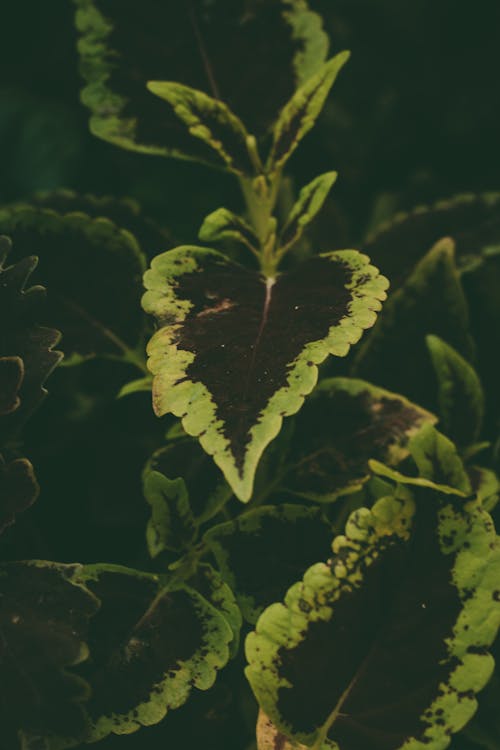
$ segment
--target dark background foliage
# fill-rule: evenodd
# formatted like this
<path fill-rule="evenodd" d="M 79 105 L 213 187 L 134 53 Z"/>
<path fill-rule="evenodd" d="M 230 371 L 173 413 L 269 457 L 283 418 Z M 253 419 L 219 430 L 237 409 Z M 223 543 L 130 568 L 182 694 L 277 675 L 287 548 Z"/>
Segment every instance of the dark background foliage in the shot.
<path fill-rule="evenodd" d="M 357 244 L 372 225 L 396 211 L 462 192 L 499 190 L 500 180 L 498 56 L 500 41 L 500 4 L 495 0 L 479 0 L 473 5 L 452 0 L 376 0 L 311 0 L 311 7 L 323 14 L 334 52 L 350 47 L 353 54 L 318 124 L 291 161 L 289 170 L 298 188 L 324 170 L 338 169 L 340 177 L 315 231 L 320 251 Z M 79 102 L 80 87 L 72 4 L 67 0 L 18 0 L 3 6 L 0 57 L 0 203 L 27 198 L 37 190 L 67 187 L 78 191 L 136 197 L 147 213 L 169 228 L 178 241 L 193 242 L 204 215 L 222 205 L 240 209 L 233 178 L 202 166 L 126 152 L 93 138 L 88 131 L 88 112 Z M 139 484 L 143 463 L 160 443 L 166 425 L 152 415 L 147 394 L 137 394 L 119 403 L 112 400 L 117 388 L 134 374 L 123 366 L 89 363 L 75 370 L 58 370 L 50 381 L 51 396 L 29 426 L 24 440 L 42 488 L 39 502 L 6 533 L 2 554 L 4 558 L 40 557 L 54 560 L 92 562 L 100 560 L 147 568 L 144 538 L 147 510 Z M 178 732 L 186 746 L 245 748 L 252 740 L 252 709 L 247 710 L 248 692 L 240 685 L 241 665 L 238 660 L 228 667 L 212 692 L 195 694 L 186 706 L 169 716 L 168 740 Z M 134 736 L 109 738 L 99 745 L 107 750 L 161 746 L 167 736 L 164 723 Z M 242 736 L 242 719 L 248 712 L 247 736 Z"/>

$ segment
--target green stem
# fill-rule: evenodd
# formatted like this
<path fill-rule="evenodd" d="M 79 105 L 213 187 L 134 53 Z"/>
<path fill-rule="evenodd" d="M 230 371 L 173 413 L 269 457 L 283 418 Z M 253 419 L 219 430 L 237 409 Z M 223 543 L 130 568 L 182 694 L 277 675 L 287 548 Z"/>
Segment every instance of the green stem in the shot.
<path fill-rule="evenodd" d="M 276 239 L 275 231 L 277 222 L 273 215 L 279 189 L 281 175 L 277 174 L 268 182 L 263 174 L 254 179 L 241 178 L 240 182 L 249 217 L 260 245 L 258 253 L 262 272 L 266 277 L 274 277 L 279 259 L 275 251 Z"/>

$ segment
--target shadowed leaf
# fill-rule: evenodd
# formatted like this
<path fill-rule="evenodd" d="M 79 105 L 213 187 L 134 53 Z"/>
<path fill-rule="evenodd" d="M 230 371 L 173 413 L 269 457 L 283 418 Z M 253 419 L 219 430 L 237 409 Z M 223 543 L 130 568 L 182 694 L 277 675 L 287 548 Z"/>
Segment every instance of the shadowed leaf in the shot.
<path fill-rule="evenodd" d="M 326 199 L 331 188 L 336 180 L 337 176 L 337 172 L 328 172 L 316 178 L 301 190 L 297 201 L 292 208 L 287 221 L 280 234 L 279 240 L 281 252 L 284 252 L 294 245 L 301 237 L 305 228 L 315 217 L 321 209 Z"/>
<path fill-rule="evenodd" d="M 15 436 L 33 411 L 37 408 L 46 394 L 44 386 L 45 380 L 61 359 L 61 354 L 52 350 L 59 341 L 60 335 L 58 331 L 42 327 L 37 324 L 43 316 L 45 304 L 45 290 L 39 286 L 26 287 L 37 264 L 36 257 L 27 257 L 16 263 L 10 241 L 3 236 L 0 240 L 0 373 L 10 381 L 1 395 L 6 402 L 0 410 L 0 445 Z M 11 253 L 8 260 L 13 265 L 6 265 L 7 253 Z"/>
<path fill-rule="evenodd" d="M 468 309 L 454 261 L 454 246 L 452 240 L 444 239 L 435 246 L 418 264 L 404 285 L 391 294 L 373 332 L 356 354 L 352 373 L 377 384 L 402 393 L 416 402 L 435 411 L 436 405 L 430 396 L 434 391 L 435 378 L 424 338 L 429 334 L 437 335 L 451 345 L 464 357 L 471 358 L 473 345 L 469 332 Z"/>
<path fill-rule="evenodd" d="M 91 622 L 88 639 L 91 657 L 79 670 L 90 685 L 92 693 L 86 705 L 91 725 L 85 741 L 95 741 L 112 732 L 123 734 L 135 731 L 142 725 L 154 724 L 162 720 L 168 710 L 180 707 L 188 698 L 192 687 L 205 691 L 213 685 L 217 671 L 225 665 L 229 657 L 228 645 L 234 636 L 224 617 L 204 597 L 187 587 L 170 590 L 162 586 L 159 577 L 117 566 L 96 565 L 83 568 L 81 579 L 101 602 L 100 610 Z"/>
<path fill-rule="evenodd" d="M 456 246 L 457 262 L 460 268 L 465 267 L 479 257 L 484 248 L 500 241 L 500 194 L 491 193 L 480 195 L 464 195 L 441 201 L 432 206 L 421 206 L 408 213 L 400 213 L 379 227 L 365 241 L 363 248 L 391 280 L 391 287 L 394 291 L 403 283 L 412 269 L 424 256 L 432 246 L 444 237 L 452 237 Z"/>
<path fill-rule="evenodd" d="M 248 134 L 243 124 L 224 103 L 207 95 L 203 92 L 174 82 L 148 81 L 148 88 L 150 92 L 170 104 L 176 115 L 185 125 L 192 136 L 200 139 L 216 152 L 229 170 L 239 175 L 253 175 L 256 170 L 252 162 L 247 145 Z"/>
<path fill-rule="evenodd" d="M 53 191 L 39 192 L 30 198 L 30 204 L 50 209 L 60 214 L 64 214 L 77 212 L 86 214 L 92 218 L 105 218 L 110 220 L 119 227 L 127 230 L 136 238 L 140 247 L 147 257 L 152 257 L 171 246 L 173 242 L 169 232 L 144 215 L 138 202 L 130 198 L 120 198 L 108 196 L 98 196 L 90 194 L 81 194 L 65 188 Z"/>
<path fill-rule="evenodd" d="M 267 280 L 257 272 L 247 270 L 213 250 L 185 246 L 158 256 L 143 278 L 147 291 L 143 298 L 143 308 L 157 318 L 159 329 L 148 345 L 149 367 L 154 376 L 153 401 L 156 413 L 160 416 L 170 411 L 181 418 L 186 433 L 199 437 L 201 445 L 215 460 L 239 498 L 245 502 L 251 496 L 255 470 L 264 449 L 280 430 L 283 418 L 298 411 L 305 397 L 316 385 L 317 367 L 330 354 L 344 356 L 366 328 L 373 325 L 388 283 L 368 261 L 367 257 L 349 250 L 318 256 L 292 271 Z"/>
<path fill-rule="evenodd" d="M 334 539 L 331 564 L 316 564 L 287 593 L 284 604 L 274 604 L 261 615 L 254 632 L 246 639 L 247 675 L 261 707 L 279 731 L 295 740 L 319 748 L 325 743 L 340 750 L 442 750 L 448 746 L 451 734 L 462 729 L 477 708 L 475 694 L 487 683 L 494 665 L 488 650 L 500 623 L 500 609 L 497 585 L 500 568 L 500 552 L 491 520 L 479 504 L 420 489 L 416 505 L 410 496 L 381 498 L 370 510 L 363 508 L 350 515 L 345 534 Z"/>
<path fill-rule="evenodd" d="M 8 526 L 14 522 L 16 515 L 30 507 L 35 501 L 39 494 L 39 486 L 34 473 L 33 467 L 27 459 L 23 458 L 6 463 L 0 453 L 0 534 Z"/>
<path fill-rule="evenodd" d="M 17 356 L 2 356 L 0 359 L 0 416 L 7 414 L 16 410 L 20 404 L 19 392 L 24 375 L 24 367 L 23 360 Z"/>
<path fill-rule="evenodd" d="M 196 523 L 190 507 L 188 492 L 186 484 L 182 478 L 171 480 L 158 471 L 146 470 L 143 481 L 144 495 L 151 508 L 151 517 L 148 523 L 146 534 L 149 553 L 153 558 L 166 550 L 178 552 L 190 547 L 196 535 Z"/>
<path fill-rule="evenodd" d="M 0 208 L 0 229 L 13 237 L 14 247 L 11 257 L 14 261 L 30 252 L 40 257 L 35 278 L 47 286 L 49 293 L 43 322 L 59 327 L 63 334 L 62 346 L 66 356 L 74 362 L 97 355 L 137 359 L 134 349 L 140 345 L 145 321 L 140 310 L 141 276 L 144 266 L 144 259 L 135 239 L 129 232 L 120 229 L 108 219 L 94 219 L 80 213 L 60 214 L 48 209 L 20 204 Z"/>
<path fill-rule="evenodd" d="M 221 574 L 235 594 L 245 619 L 254 624 L 262 610 L 271 603 L 282 598 L 288 587 L 314 562 L 328 556 L 333 533 L 332 526 L 324 520 L 319 510 L 298 506 L 283 505 L 276 507 L 266 507 L 249 511 L 233 521 L 216 526 L 207 532 L 204 539 L 215 556 Z"/>
<path fill-rule="evenodd" d="M 316 120 L 322 109 L 331 88 L 340 70 L 347 61 L 350 53 L 345 51 L 340 53 L 323 65 L 321 69 L 298 89 L 283 108 L 273 130 L 273 141 L 268 160 L 267 169 L 272 172 L 280 170 L 295 150 L 302 139 L 314 125 Z"/>
<path fill-rule="evenodd" d="M 473 367 L 450 346 L 436 336 L 428 336 L 426 340 L 438 382 L 438 400 L 441 429 L 460 446 L 465 447 L 475 443 L 480 435 L 484 411 L 484 397 L 480 380 Z"/>
<path fill-rule="evenodd" d="M 197 523 L 201 524 L 216 515 L 232 495 L 232 491 L 221 472 L 211 459 L 202 449 L 197 441 L 189 438 L 185 435 L 179 439 L 171 442 L 163 448 L 155 452 L 151 458 L 148 467 L 152 471 L 160 473 L 171 482 L 175 481 L 184 486 Z"/>
<path fill-rule="evenodd" d="M 73 578 L 78 567 L 44 562 L 5 563 L 0 568 L 1 607 L 0 612 L 0 669 L 3 688 L 0 709 L 3 739 L 20 728 L 35 735 L 68 734 L 78 737 L 85 731 L 86 723 L 82 704 L 89 696 L 88 686 L 81 678 L 67 672 L 67 668 L 78 664 L 87 658 L 88 650 L 86 645 L 88 622 L 98 609 L 98 602 L 84 587 L 75 584 Z"/>
<path fill-rule="evenodd" d="M 143 152 L 192 158 L 223 166 L 224 162 L 205 144 L 191 136 L 172 111 L 147 91 L 146 83 L 151 80 L 175 81 L 214 96 L 227 104 L 256 136 L 265 133 L 298 85 L 315 73 L 326 57 L 328 40 L 321 28 L 321 18 L 308 10 L 306 3 L 298 0 L 259 0 L 250 6 L 245 0 L 218 0 L 208 5 L 202 0 L 193 0 L 180 4 L 170 0 L 160 3 L 153 0 L 146 0 L 140 6 L 115 0 L 76 0 L 76 22 L 81 35 L 79 46 L 82 73 L 87 83 L 81 97 L 92 113 L 91 128 L 96 135 L 123 147 Z"/>
<path fill-rule="evenodd" d="M 425 423 L 437 421 L 433 415 L 398 395 L 371 385 L 363 381 L 346 378 L 332 378 L 321 382 L 295 419 L 295 431 L 287 461 L 286 475 L 281 484 L 295 494 L 320 502 L 330 502 L 340 495 L 356 491 L 370 478 L 368 459 L 375 458 L 394 467 L 408 456 L 408 441 Z"/>

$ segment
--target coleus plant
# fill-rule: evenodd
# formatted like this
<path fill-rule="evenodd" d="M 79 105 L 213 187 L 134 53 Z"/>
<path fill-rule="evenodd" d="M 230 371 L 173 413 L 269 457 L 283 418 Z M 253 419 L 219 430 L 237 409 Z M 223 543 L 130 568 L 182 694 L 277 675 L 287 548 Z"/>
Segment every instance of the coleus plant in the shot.
<path fill-rule="evenodd" d="M 199 230 L 200 245 L 174 245 L 168 231 L 143 216 L 135 202 L 56 191 L 0 208 L 0 489 L 0 530 L 6 529 L 0 574 L 0 646 L 2 741 L 7 750 L 61 750 L 99 741 L 101 747 L 116 747 L 111 738 L 159 723 L 164 744 L 272 749 L 401 750 L 497 747 L 499 735 L 491 716 L 500 700 L 494 660 L 500 623 L 500 548 L 493 520 L 500 489 L 490 445 L 498 438 L 497 368 L 484 327 L 499 329 L 500 196 L 463 196 L 395 218 L 366 239 L 360 250 L 311 245 L 306 236 L 338 176 L 333 170 L 314 178 L 286 205 L 286 163 L 316 122 L 348 52 L 327 59 L 328 41 L 319 17 L 301 0 L 166 3 L 75 0 L 79 50 L 93 134 L 118 146 L 141 153 L 196 160 L 231 174 L 241 188 L 245 209 L 217 208 L 205 218 Z M 119 397 L 113 408 L 123 409 L 134 399 L 158 417 L 135 451 L 146 459 L 140 481 L 150 513 L 144 533 L 150 558 L 141 565 L 15 559 L 8 543 L 41 490 L 32 463 L 24 456 L 22 437 L 46 393 L 45 382 L 57 364 L 66 431 L 88 421 L 98 441 L 100 402 Z M 126 373 L 115 393 L 89 397 L 83 373 L 89 361 Z M 228 712 L 237 717 L 237 740 L 206 729 Z M 135 419 L 125 430 L 127 443 L 144 427 Z M 76 386 L 83 390 L 77 406 L 68 396 Z"/>

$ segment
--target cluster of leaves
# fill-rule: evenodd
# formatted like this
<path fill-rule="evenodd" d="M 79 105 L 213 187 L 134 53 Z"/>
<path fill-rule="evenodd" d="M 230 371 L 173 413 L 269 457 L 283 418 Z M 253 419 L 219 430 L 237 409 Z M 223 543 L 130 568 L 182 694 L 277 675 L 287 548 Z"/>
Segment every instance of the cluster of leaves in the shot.
<path fill-rule="evenodd" d="M 237 178 L 246 202 L 245 216 L 220 207 L 205 218 L 199 240 L 217 247 L 173 245 L 168 232 L 143 217 L 136 203 L 58 191 L 0 208 L 0 275 L 0 531 L 37 500 L 39 489 L 32 464 L 24 457 L 20 434 L 45 395 L 44 382 L 64 355 L 58 373 L 68 392 L 89 363 L 102 363 L 123 375 L 117 406 L 151 395 L 160 428 L 149 433 L 141 487 L 150 512 L 145 531 L 149 557 L 134 569 L 113 563 L 18 561 L 3 553 L 0 568 L 0 669 L 6 690 L 1 698 L 2 740 L 8 750 L 64 750 L 161 723 L 171 744 L 190 722 L 201 726 L 199 740 L 181 740 L 188 748 L 204 741 L 203 728 L 221 711 L 238 711 L 241 749 L 248 743 L 245 722 L 256 732 L 258 749 L 402 750 L 498 747 L 499 729 L 493 718 L 500 697 L 494 659 L 500 622 L 500 548 L 493 521 L 500 485 L 495 472 L 499 418 L 494 337 L 499 329 L 500 195 L 468 195 L 397 216 L 366 238 L 361 250 L 315 247 L 307 235 L 337 177 L 334 171 L 318 176 L 287 203 L 283 167 L 315 123 L 348 53 L 327 59 L 328 41 L 319 17 L 301 0 L 188 2 L 182 11 L 172 2 L 135 5 L 114 0 L 76 0 L 85 103 L 92 110 L 91 131 L 105 140 L 137 152 L 199 160 Z M 89 421 L 96 404 L 84 394 L 65 424 Z M 165 48 L 162 29 L 175 23 L 177 48 Z M 203 704 L 196 691 L 215 697 Z"/>

